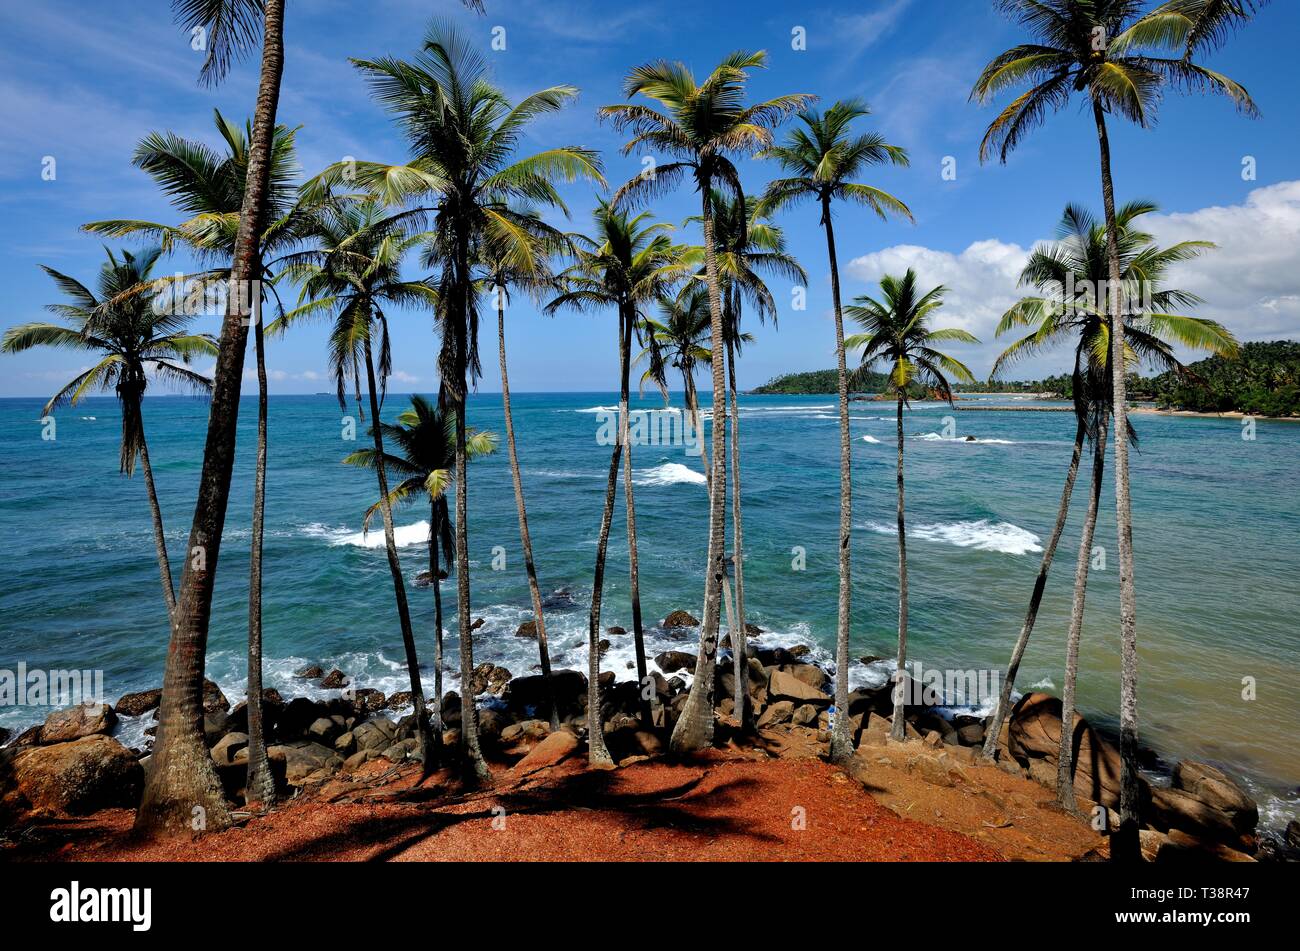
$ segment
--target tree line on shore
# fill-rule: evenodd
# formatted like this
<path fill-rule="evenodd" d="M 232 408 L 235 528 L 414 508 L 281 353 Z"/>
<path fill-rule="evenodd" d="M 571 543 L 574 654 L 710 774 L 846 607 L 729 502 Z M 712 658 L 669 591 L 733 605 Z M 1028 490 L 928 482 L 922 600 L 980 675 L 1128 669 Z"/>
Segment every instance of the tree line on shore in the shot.
<path fill-rule="evenodd" d="M 46 411 L 100 389 L 113 389 L 123 408 L 122 472 L 144 469 L 170 631 L 158 731 L 135 826 L 144 834 L 188 834 L 197 809 L 211 831 L 232 821 L 203 737 L 203 678 L 211 604 L 230 492 L 240 388 L 250 328 L 259 393 L 249 600 L 249 802 L 266 807 L 275 799 L 261 734 L 262 544 L 269 418 L 265 342 L 313 319 L 329 326 L 328 359 L 339 401 L 368 420 L 372 446 L 346 460 L 374 474 L 387 556 L 427 775 L 450 762 L 471 782 L 491 781 L 476 737 L 474 696 L 462 689 L 458 748 L 441 749 L 441 564 L 455 573 L 459 668 L 466 685 L 473 669 L 468 533 L 469 461 L 496 446 L 496 437 L 470 428 L 465 398 L 480 372 L 479 320 L 485 308 L 495 309 L 508 451 L 543 675 L 551 677 L 544 614 L 511 418 L 504 314 L 513 293 L 531 294 L 549 312 L 588 310 L 617 315 L 622 437 L 612 446 L 594 570 L 589 639 L 588 752 L 593 765 L 608 764 L 600 720 L 599 637 L 605 560 L 620 474 L 623 482 L 637 674 L 646 679 L 628 409 L 633 352 L 666 395 L 671 370 L 682 374 L 692 424 L 703 432 L 694 371 L 708 369 L 712 427 L 700 450 L 710 496 L 699 647 L 689 698 L 672 728 L 669 749 L 680 756 L 711 745 L 716 714 L 712 696 L 724 622 L 734 657 L 746 656 L 740 412 L 735 367 L 747 340 L 742 315 L 777 319 L 770 279 L 807 280 L 786 249 L 777 216 L 814 215 L 826 243 L 834 322 L 840 447 L 835 705 L 847 711 L 853 598 L 850 355 L 868 372 L 878 370 L 897 411 L 898 673 L 906 666 L 908 609 L 903 412 L 917 388 L 951 401 L 954 385 L 976 383 L 946 345 L 977 342 L 965 331 L 937 326 L 947 289 L 923 286 L 915 272 L 880 276 L 878 293 L 843 302 L 834 221 L 848 209 L 891 220 L 912 218 L 904 201 L 864 181 L 875 167 L 908 165 L 906 150 L 861 127 L 870 109 L 856 98 L 820 105 L 806 92 L 749 101 L 747 80 L 767 63 L 764 52 L 732 52 L 700 80 L 683 63 L 653 60 L 628 70 L 622 102 L 597 109 L 597 118 L 627 136 L 623 154 L 652 154 L 655 165 L 609 189 L 600 155 L 578 144 L 524 151 L 534 120 L 572 105 L 577 88 L 557 85 L 513 102 L 493 83 L 477 44 L 450 26 L 435 23 L 416 55 L 352 61 L 410 146 L 405 162 L 343 160 L 298 183 L 293 128 L 277 123 L 286 0 L 175 0 L 179 23 L 208 31 L 204 82 L 218 82 L 244 54 L 261 49 L 254 117 L 242 128 L 217 114 L 222 150 L 157 131 L 141 141 L 135 157 L 184 218 L 175 224 L 126 219 L 89 223 L 86 231 L 150 241 L 149 251 L 109 255 L 95 288 L 46 268 L 67 301 L 50 307 L 63 323 L 25 324 L 4 334 L 6 352 L 45 344 L 97 351 L 103 359 L 55 394 Z M 1128 373 L 1143 362 L 1180 374 L 1175 345 L 1232 357 L 1237 341 L 1213 321 L 1186 315 L 1201 299 L 1167 284 L 1168 270 L 1213 249 L 1203 240 L 1162 247 L 1140 226 L 1150 201 L 1115 202 L 1109 124 L 1122 119 L 1149 128 L 1162 93 L 1178 90 L 1224 94 L 1249 116 L 1257 109 L 1243 86 L 1197 62 L 1251 18 L 1259 2 L 1227 0 L 994 0 L 1029 38 L 988 62 L 970 96 L 979 105 L 1016 93 L 987 129 L 980 160 L 1003 160 L 1034 130 L 1077 98 L 1097 131 L 1102 214 L 1066 205 L 1055 241 L 1034 250 L 1020 278 L 1027 294 L 1004 315 L 997 333 L 1015 336 L 991 375 L 1049 347 L 1069 346 L 1076 431 L 1059 507 L 987 735 L 991 757 L 1068 514 L 1085 449 L 1090 449 L 1091 479 L 1068 634 L 1059 796 L 1069 807 L 1074 685 L 1091 550 L 1109 447 L 1114 474 L 1121 605 L 1120 823 L 1111 840 L 1116 860 L 1138 858 L 1137 604 L 1129 479 Z M 211 400 L 197 502 L 177 590 L 149 466 L 141 399 L 150 377 L 206 391 Z M 426 710 L 405 580 L 395 544 L 392 509 L 405 501 L 430 505 L 429 561 L 438 613 L 435 702 Z M 415 401 L 394 426 L 380 420 L 391 363 L 389 313 L 424 308 L 436 318 L 437 399 Z M 578 180 L 602 189 L 589 232 L 572 235 L 544 222 L 545 211 L 568 212 L 557 186 Z M 684 188 L 699 196 L 700 245 L 679 242 L 676 228 L 646 210 L 654 200 Z M 190 315 L 164 304 L 197 289 L 225 309 L 219 338 L 188 332 Z M 170 280 L 150 273 L 161 253 L 188 248 L 207 269 Z M 849 716 L 833 720 L 830 758 L 841 763 L 855 753 Z M 757 156 L 775 175 L 751 193 L 735 160 Z M 744 664 L 735 664 L 735 718 L 749 728 Z M 1109 290 L 1086 299 L 1062 299 L 1056 289 L 1084 284 Z M 211 381 L 187 367 L 201 353 L 217 358 Z M 903 736 L 900 689 L 892 729 Z M 424 276 L 406 276 L 412 259 Z"/>

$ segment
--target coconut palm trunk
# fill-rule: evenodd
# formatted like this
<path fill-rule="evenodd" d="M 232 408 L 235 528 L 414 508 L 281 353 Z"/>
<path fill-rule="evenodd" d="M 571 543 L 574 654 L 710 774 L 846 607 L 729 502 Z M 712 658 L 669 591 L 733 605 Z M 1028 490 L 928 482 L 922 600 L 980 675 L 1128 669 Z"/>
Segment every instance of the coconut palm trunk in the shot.
<path fill-rule="evenodd" d="M 392 578 L 407 666 L 409 673 L 415 715 L 423 759 L 421 781 L 432 773 L 438 763 L 439 753 L 429 721 L 419 670 L 419 665 L 401 565 L 395 541 L 395 532 L 384 457 L 383 438 L 370 336 L 367 332 L 364 336 L 364 361 L 366 370 L 375 457 L 374 467 L 378 484 L 387 558 Z"/>
<path fill-rule="evenodd" d="M 905 739 L 905 710 L 907 698 L 906 657 L 908 622 L 908 585 L 905 520 L 904 459 L 904 397 L 900 395 L 897 401 L 897 517 L 899 584 L 898 653 L 897 661 L 893 719 L 890 736 L 899 741 Z"/>
<path fill-rule="evenodd" d="M 142 391 L 136 390 L 133 399 L 124 396 L 122 400 L 124 419 L 129 413 L 134 416 L 133 424 L 138 434 L 139 457 L 150 507 L 153 532 L 162 589 L 170 620 L 175 612 L 176 602 L 168 553 L 166 545 L 163 519 L 154 481 L 143 423 L 142 404 Z"/>
<path fill-rule="evenodd" d="M 825 229 L 830 270 L 835 324 L 838 383 L 840 441 L 840 486 L 839 575 L 835 694 L 836 715 L 831 742 L 831 759 L 841 763 L 853 754 L 853 741 L 848 712 L 849 705 L 848 694 L 849 646 L 851 619 L 851 565 L 852 489 L 848 378 L 837 254 L 829 198 L 822 200 L 822 223 Z M 901 422 L 902 404 L 900 400 L 899 410 L 899 520 L 902 524 L 902 447 Z M 905 622 L 900 615 L 900 670 L 903 663 Z M 901 718 L 896 717 L 896 732 Z"/>
<path fill-rule="evenodd" d="M 1084 419 L 1078 419 L 1071 457 L 1052 534 L 1045 549 L 1035 582 L 1026 616 L 1001 683 L 999 697 L 987 727 L 981 755 L 988 760 L 993 759 L 997 750 L 1001 728 L 1009 710 L 1011 693 L 1040 608 L 1051 566 L 1068 518 L 1068 514 L 1080 464 L 1087 429 Z"/>
<path fill-rule="evenodd" d="M 509 459 L 519 523 L 521 543 L 534 615 L 541 669 L 550 706 L 550 721 L 552 730 L 559 730 L 559 723 L 542 600 L 534 560 L 513 426 L 507 369 L 504 310 L 505 287 L 497 285 L 497 301 L 499 360 L 504 417 Z"/>
<path fill-rule="evenodd" d="M 456 414 L 456 446 L 455 450 L 456 488 L 455 542 L 457 575 L 459 652 L 461 679 L 461 739 L 465 762 L 479 781 L 490 781 L 491 774 L 480 748 L 477 728 L 475 699 L 471 688 L 474 663 L 472 637 L 468 541 L 467 532 L 467 470 L 465 377 L 462 373 L 459 382 L 460 388 L 454 399 L 454 410 Z"/>
<path fill-rule="evenodd" d="M 1136 862 L 1141 860 L 1138 831 L 1140 824 L 1139 809 L 1136 602 L 1128 448 L 1125 341 L 1122 288 L 1110 146 L 1104 112 L 1100 100 L 1093 96 L 1093 110 L 1098 137 L 1109 263 L 1110 354 L 1113 392 L 1115 488 L 1119 564 L 1121 657 L 1120 740 L 1121 780 L 1119 827 L 1111 839 L 1111 856 L 1114 861 Z"/>
<path fill-rule="evenodd" d="M 268 400 L 263 327 L 260 302 L 254 323 L 255 358 L 258 383 L 258 427 L 250 556 L 248 653 L 246 706 L 248 725 L 248 761 L 245 792 L 246 805 L 266 807 L 274 803 L 277 795 L 268 757 L 263 714 L 263 669 L 262 581 L 266 471 L 268 448 Z"/>
<path fill-rule="evenodd" d="M 601 525 L 599 531 L 589 623 L 589 647 L 587 707 L 589 762 L 593 767 L 604 768 L 613 766 L 614 762 L 604 742 L 599 680 L 600 668 L 599 637 L 605 563 L 623 446 L 621 433 L 611 453 Z"/>
<path fill-rule="evenodd" d="M 443 615 L 441 589 L 439 546 L 442 535 L 442 522 L 439 504 L 431 499 L 429 551 L 429 563 L 435 606 L 435 653 L 434 662 L 435 698 L 432 717 L 434 728 L 440 737 L 444 729 L 443 710 Z"/>
<path fill-rule="evenodd" d="M 743 731 L 749 722 L 747 714 L 747 635 L 744 604 L 743 562 L 744 556 L 741 486 L 740 429 L 734 345 L 727 343 L 727 367 L 730 395 L 732 450 L 732 477 L 733 553 L 735 596 L 735 615 L 732 638 L 734 693 L 734 716 Z"/>
<path fill-rule="evenodd" d="M 629 307 L 620 320 L 620 365 L 621 377 L 619 414 L 620 424 L 619 440 L 623 446 L 623 472 L 629 563 L 629 590 L 631 605 L 635 658 L 639 687 L 639 709 L 643 726 L 647 729 L 653 727 L 653 720 L 645 646 L 639 583 L 639 556 L 634 494 L 632 447 L 629 422 L 631 347 L 636 316 L 634 308 Z"/>
<path fill-rule="evenodd" d="M 284 56 L 283 22 L 284 0 L 265 0 L 263 7 L 263 47 L 257 99 L 250 138 L 246 182 L 231 270 L 230 290 L 220 338 L 199 490 L 166 662 L 156 742 L 135 822 L 136 831 L 148 835 L 213 831 L 228 827 L 231 818 L 203 733 L 203 680 L 212 596 L 232 475 L 247 328 L 239 307 L 241 293 L 257 276 L 257 248 L 268 185 L 270 149 L 277 110 Z"/>
<path fill-rule="evenodd" d="M 697 663 L 688 698 L 671 736 L 670 747 L 675 754 L 687 753 L 707 747 L 712 742 L 714 722 L 713 694 L 721 595 L 727 579 L 726 560 L 725 490 L 726 482 L 726 394 L 723 360 L 725 342 L 715 243 L 713 211 L 710 199 L 712 182 L 703 175 L 700 182 L 703 219 L 703 235 L 711 324 L 713 419 L 708 556 L 706 566 L 706 592 Z"/>
<path fill-rule="evenodd" d="M 1058 761 L 1057 793 L 1059 805 L 1070 811 L 1076 810 L 1073 782 L 1073 750 L 1075 694 L 1078 670 L 1078 660 L 1092 550 L 1102 490 L 1107 438 L 1107 424 L 1104 419 L 1099 426 L 1094 442 L 1090 493 L 1077 560 L 1070 624 L 1067 639 L 1066 663 L 1062 695 L 1062 722 Z"/>

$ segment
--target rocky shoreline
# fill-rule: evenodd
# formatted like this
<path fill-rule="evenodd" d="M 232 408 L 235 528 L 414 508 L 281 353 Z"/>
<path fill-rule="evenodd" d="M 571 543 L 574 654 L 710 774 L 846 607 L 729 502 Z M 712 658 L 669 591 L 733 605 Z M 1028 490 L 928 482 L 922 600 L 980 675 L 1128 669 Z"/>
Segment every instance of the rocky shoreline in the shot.
<path fill-rule="evenodd" d="M 17 737 L 0 737 L 0 831 L 47 819 L 136 806 L 150 759 L 150 726 L 143 749 L 129 749 L 113 737 L 121 717 L 156 717 L 161 692 L 156 689 L 123 695 L 115 705 L 77 706 L 57 711 Z M 325 700 L 263 691 L 270 761 L 283 797 L 301 797 L 378 759 L 400 765 L 420 758 L 408 691 L 387 696 L 372 688 L 353 688 L 345 671 L 309 666 L 296 673 L 302 681 L 339 695 Z M 1279 841 L 1260 835 L 1258 806 L 1236 781 L 1212 765 L 1184 760 L 1175 765 L 1168 788 L 1142 780 L 1142 849 L 1152 861 L 1297 859 L 1300 855 L 1300 822 L 1292 821 Z M 828 755 L 831 699 L 831 675 L 810 660 L 808 647 L 770 647 L 751 642 L 747 650 L 749 698 L 756 727 L 742 734 L 733 713 L 734 666 L 725 650 L 715 671 L 716 744 L 781 759 L 819 759 Z M 470 685 L 478 699 L 478 733 L 490 763 L 520 776 L 580 754 L 587 734 L 587 676 L 578 670 L 553 672 L 559 730 L 552 731 L 546 690 L 541 675 L 516 676 L 493 663 L 477 665 Z M 869 787 L 873 756 L 902 752 L 906 769 L 938 787 L 973 783 L 987 720 L 976 716 L 942 717 L 934 707 L 908 707 L 905 742 L 891 740 L 892 684 L 853 690 L 848 709 L 858 753 L 845 772 Z M 694 654 L 669 650 L 655 657 L 653 725 L 639 721 L 639 685 L 603 671 L 600 680 L 605 741 L 619 768 L 666 757 L 669 734 L 688 696 L 686 674 L 695 668 Z M 1061 701 L 1044 693 L 1029 693 L 1016 704 L 998 737 L 996 766 L 1003 771 L 1055 788 L 1061 721 Z M 1081 815 L 1097 829 L 1117 822 L 1120 759 L 1114 745 L 1081 718 L 1076 726 L 1075 792 Z M 232 704 L 216 683 L 205 681 L 205 737 L 226 793 L 237 809 L 242 803 L 248 752 L 246 703 Z M 443 746 L 454 747 L 459 740 L 460 698 L 449 690 L 440 702 Z M 687 631 L 699 623 L 686 612 L 672 612 L 663 625 Z M 763 632 L 754 627 L 751 636 L 761 643 Z"/>

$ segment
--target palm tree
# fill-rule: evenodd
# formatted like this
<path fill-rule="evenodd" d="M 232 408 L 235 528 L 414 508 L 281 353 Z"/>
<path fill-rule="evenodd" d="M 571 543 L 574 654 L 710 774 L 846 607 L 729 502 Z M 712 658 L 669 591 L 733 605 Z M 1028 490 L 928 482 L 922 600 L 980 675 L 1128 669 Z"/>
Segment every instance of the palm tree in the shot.
<path fill-rule="evenodd" d="M 429 238 L 426 234 L 412 231 L 407 220 L 386 215 L 384 208 L 372 200 L 339 201 L 319 211 L 307 233 L 317 247 L 285 256 L 280 277 L 301 284 L 300 306 L 282 315 L 270 327 L 277 334 L 303 319 L 325 317 L 332 321 L 329 358 L 340 407 L 346 407 L 345 377 L 358 362 L 364 368 L 372 422 L 373 464 L 379 491 L 387 557 L 393 583 L 423 758 L 422 780 L 435 770 L 442 738 L 431 729 L 419 675 L 419 665 L 401 565 L 396 546 L 383 443 L 385 429 L 379 425 L 381 400 L 392 368 L 385 306 L 394 305 L 437 308 L 437 293 L 425 282 L 404 280 L 400 273 L 402 260 L 410 250 Z M 377 385 L 374 339 L 378 339 L 379 381 Z"/>
<path fill-rule="evenodd" d="M 152 517 L 153 532 L 164 599 L 170 619 L 176 604 L 160 506 L 158 501 L 144 428 L 142 399 L 149 382 L 148 370 L 161 382 L 184 385 L 205 393 L 211 390 L 211 381 L 185 366 L 195 354 L 216 355 L 216 346 L 211 337 L 186 331 L 187 316 L 154 308 L 152 294 L 137 292 L 138 287 L 152 283 L 151 272 L 162 251 L 155 247 L 135 255 L 123 250 L 120 259 L 110 250 L 94 291 L 67 274 L 42 266 L 70 302 L 47 305 L 47 310 L 62 317 L 64 324 L 33 322 L 11 328 L 3 335 L 0 352 L 18 353 L 40 345 L 103 354 L 100 360 L 61 388 L 43 407 L 42 416 L 65 404 L 75 405 L 90 392 L 114 390 L 122 409 L 120 471 L 133 476 L 137 459 L 142 469 Z"/>
<path fill-rule="evenodd" d="M 532 226 L 536 232 L 531 261 L 527 270 L 511 265 L 509 248 L 496 249 L 501 253 L 494 255 L 489 247 L 484 264 L 486 275 L 483 282 L 490 291 L 496 304 L 498 323 L 499 364 L 506 437 L 524 560 L 532 604 L 541 670 L 550 704 L 550 721 L 552 730 L 559 730 L 559 717 L 553 682 L 542 598 L 536 570 L 516 446 L 508 380 L 505 329 L 505 310 L 511 286 L 520 286 L 537 296 L 542 290 L 554 286 L 548 259 L 562 244 L 559 234 L 538 220 Z"/>
<path fill-rule="evenodd" d="M 435 603 L 435 702 L 433 708 L 433 726 L 436 733 L 442 733 L 443 661 L 443 639 L 440 554 L 450 562 L 453 547 L 449 507 L 446 494 L 452 482 L 455 457 L 455 422 L 422 396 L 413 395 L 410 407 L 399 416 L 396 425 L 380 422 L 384 437 L 397 449 L 383 455 L 382 464 L 386 472 L 401 476 L 402 480 L 387 493 L 389 507 L 427 497 L 430 504 L 429 567 Z M 467 452 L 471 460 L 495 452 L 497 441 L 496 434 L 469 430 L 467 437 Z M 361 449 L 347 456 L 343 463 L 376 470 L 376 449 Z M 382 511 L 382 502 L 375 502 L 365 513 L 363 531 L 367 531 L 376 511 Z"/>
<path fill-rule="evenodd" d="M 240 303 L 259 276 L 258 238 L 267 219 L 267 204 L 275 123 L 284 57 L 284 0 L 173 0 L 173 10 L 184 29 L 204 29 L 209 51 L 199 78 L 207 85 L 222 80 L 232 63 L 257 44 L 260 25 L 262 54 L 256 106 L 249 141 L 247 172 L 230 271 L 230 282 L 215 368 L 202 471 L 164 674 L 158 733 L 135 824 L 140 834 L 190 834 L 197 830 L 217 831 L 230 825 L 230 816 L 216 771 L 204 742 L 202 695 L 209 619 L 235 451 L 239 402 L 248 327 Z"/>
<path fill-rule="evenodd" d="M 627 182 L 615 195 L 612 204 L 647 199 L 674 189 L 689 175 L 701 196 L 707 285 L 710 306 L 712 351 L 721 354 L 724 347 L 724 326 L 711 197 L 715 185 L 743 198 L 743 189 L 731 156 L 754 154 L 772 143 L 771 131 L 791 113 L 807 105 L 811 97 L 804 94 L 785 95 L 751 105 L 744 103 L 749 71 L 766 66 L 766 54 L 740 51 L 727 56 L 703 82 L 698 84 L 685 63 L 653 62 L 634 68 L 623 83 L 627 98 L 642 95 L 663 108 L 629 103 L 601 107 L 597 114 L 633 135 L 623 150 L 626 155 L 640 148 L 659 150 L 674 160 Z M 694 751 L 711 744 L 714 718 L 712 696 L 718 638 L 720 593 L 726 579 L 725 489 L 711 493 L 705 603 L 697 665 L 688 700 L 673 730 L 670 746 L 677 753 Z M 712 362 L 713 387 L 712 484 L 726 486 L 725 375 L 721 359 Z"/>
<path fill-rule="evenodd" d="M 1032 327 L 1032 331 L 1012 344 L 996 361 L 993 372 L 1067 339 L 1074 343 L 1076 416 L 1093 444 L 1092 486 L 1077 560 L 1063 694 L 1062 737 L 1058 762 L 1058 800 L 1066 809 L 1074 810 L 1073 769 L 1074 701 L 1078 656 L 1094 533 L 1102 483 L 1111 410 L 1109 326 L 1104 301 L 1099 302 L 1093 289 L 1105 287 L 1109 271 L 1108 240 L 1104 227 L 1083 207 L 1068 205 L 1058 229 L 1059 242 L 1034 250 L 1021 275 L 1021 285 L 1037 287 L 1040 295 L 1021 299 L 1004 317 L 997 331 L 1000 336 L 1014 327 Z M 1202 303 L 1196 294 L 1163 286 L 1170 266 L 1193 259 L 1216 246 L 1207 241 L 1187 241 L 1163 249 L 1154 244 L 1152 236 L 1138 229 L 1136 219 L 1157 209 L 1151 202 L 1131 202 L 1119 208 L 1116 218 L 1120 232 L 1117 239 L 1127 300 L 1143 300 L 1143 311 L 1125 315 L 1124 333 L 1128 367 L 1148 362 L 1161 371 L 1186 371 L 1174 355 L 1173 345 L 1231 356 L 1238 348 L 1232 334 L 1214 321 L 1178 315 L 1174 310 Z M 1009 697 L 1010 684 L 1004 681 L 999 707 L 990 726 L 994 746 Z M 1013 678 L 1028 635 L 1023 630 L 1007 679 Z M 1055 548 L 1069 501 L 1068 491 L 1058 515 L 1058 526 L 1049 547 Z M 1080 443 L 1077 438 L 1072 469 L 1077 470 Z M 1038 604 L 1031 602 L 1029 626 Z M 1035 598 L 1041 598 L 1041 583 L 1035 586 Z M 1137 440 L 1129 425 L 1129 439 Z"/>
<path fill-rule="evenodd" d="M 225 144 L 224 154 L 198 142 L 170 133 L 152 133 L 138 143 L 132 163 L 147 172 L 188 218 L 178 226 L 139 220 L 106 220 L 83 225 L 83 230 L 115 237 L 146 236 L 160 241 L 165 251 L 178 243 L 189 248 L 212 269 L 195 278 L 195 282 L 228 281 L 233 260 L 249 160 L 250 122 L 242 130 L 214 109 L 216 127 Z M 266 225 L 261 234 L 257 257 L 259 293 L 253 315 L 258 397 L 258 426 L 250 562 L 248 679 L 247 702 L 249 748 L 246 804 L 271 805 L 276 794 L 264 735 L 262 701 L 262 564 L 267 446 L 267 388 L 262 311 L 273 278 L 267 258 L 294 245 L 307 215 L 296 203 L 294 140 L 297 131 L 277 124 L 273 135 L 266 201 Z"/>
<path fill-rule="evenodd" d="M 746 644 L 747 633 L 744 603 L 744 564 L 740 424 L 735 362 L 742 342 L 740 329 L 744 300 L 748 298 L 762 322 L 770 317 L 775 325 L 778 316 L 775 301 L 760 272 L 790 280 L 795 285 L 807 285 L 807 274 L 794 257 L 786 251 L 782 230 L 771 222 L 768 211 L 760 209 L 757 198 L 730 199 L 716 188 L 712 194 L 717 260 L 723 284 L 724 333 L 731 420 L 732 470 L 733 561 L 735 566 L 735 621 L 732 637 L 735 716 L 742 729 L 747 725 Z M 696 216 L 687 221 L 702 223 L 702 218 Z"/>
<path fill-rule="evenodd" d="M 449 26 L 433 25 L 421 52 L 412 62 L 390 58 L 352 61 L 370 82 L 374 95 L 397 119 L 415 154 L 407 165 L 387 165 L 373 162 L 337 163 L 308 185 L 310 191 L 354 182 L 393 204 L 409 204 L 408 215 L 433 215 L 434 235 L 426 250 L 426 263 L 435 268 L 441 301 L 437 316 L 442 330 L 440 401 L 448 405 L 457 422 L 456 503 L 455 525 L 460 658 L 463 683 L 469 683 L 473 665 L 470 605 L 465 428 L 465 404 L 469 383 L 481 373 L 477 347 L 478 315 L 473 268 L 483 241 L 508 250 L 502 256 L 520 271 L 530 271 L 534 261 L 528 214 L 511 208 L 510 201 L 525 201 L 532 207 L 565 209 L 554 183 L 584 178 L 603 183 L 598 158 L 592 151 L 574 146 L 551 148 L 520 158 L 516 153 L 520 139 L 535 118 L 560 110 L 578 94 L 573 86 L 556 86 L 533 93 L 512 106 L 502 91 L 490 82 L 486 62 L 475 44 Z M 462 699 L 462 743 L 464 759 L 480 782 L 491 777 L 478 743 L 474 698 L 465 694 Z"/>
<path fill-rule="evenodd" d="M 865 369 L 882 362 L 889 370 L 889 387 L 897 399 L 897 525 L 899 552 L 899 639 L 892 735 L 895 740 L 905 739 L 906 657 L 908 622 L 908 574 L 907 569 L 904 492 L 904 443 L 903 416 L 909 384 L 920 383 L 936 391 L 944 399 L 953 402 L 947 374 L 963 382 L 974 382 L 974 377 L 964 365 L 934 348 L 935 344 L 947 342 L 979 343 L 969 332 L 955 328 L 931 329 L 932 314 L 942 307 L 947 288 L 940 285 L 923 294 L 918 293 L 915 271 L 909 269 L 901 279 L 887 275 L 880 279 L 881 301 L 864 295 L 844 310 L 865 331 L 844 340 L 846 349 L 862 349 L 861 365 Z"/>
<path fill-rule="evenodd" d="M 638 673 L 641 719 L 647 727 L 653 724 L 640 597 L 632 454 L 629 426 L 631 348 L 633 337 L 639 335 L 644 305 L 662 295 L 679 271 L 682 251 L 669 240 L 670 224 L 650 222 L 649 213 L 632 216 L 601 201 L 593 214 L 594 236 L 573 236 L 577 261 L 559 276 L 560 293 L 545 307 L 549 314 L 566 307 L 581 310 L 607 306 L 617 312 L 620 371 L 619 433 L 612 455 L 610 471 L 616 475 L 622 458 L 629 555 L 630 590 L 635 658 Z M 598 674 L 600 621 L 604 567 L 616 482 L 608 483 L 602 529 L 598 536 L 596 578 L 589 627 L 589 644 L 594 668 Z"/>
<path fill-rule="evenodd" d="M 999 6 L 1038 41 L 1007 49 L 987 65 L 972 90 L 972 99 L 985 104 L 1007 89 L 1029 86 L 991 123 L 981 147 L 982 162 L 995 152 L 1003 162 L 1030 131 L 1067 105 L 1073 92 L 1087 94 L 1098 138 L 1102 194 L 1108 243 L 1109 318 L 1113 326 L 1122 323 L 1120 292 L 1122 278 L 1107 116 L 1116 114 L 1146 129 L 1153 122 L 1159 97 L 1167 87 L 1225 94 L 1247 115 L 1259 114 L 1246 89 L 1226 76 L 1192 62 L 1194 54 L 1221 43 L 1229 31 L 1246 20 L 1257 4 L 1234 0 L 1172 0 L 1147 13 L 1142 0 L 999 0 Z M 1120 576 L 1121 676 L 1120 725 L 1121 786 L 1120 829 L 1111 842 L 1112 857 L 1118 861 L 1140 861 L 1137 697 L 1136 686 L 1137 639 L 1127 423 L 1115 426 L 1115 485 Z M 1123 334 L 1111 333 L 1111 384 L 1116 421 L 1128 420 Z M 1156 55 L 1166 49 L 1180 53 L 1176 58 Z"/>
<path fill-rule="evenodd" d="M 836 334 L 840 427 L 840 486 L 839 583 L 835 702 L 838 713 L 832 730 L 831 759 L 841 763 L 853 754 L 853 740 L 848 712 L 849 641 L 851 622 L 851 556 L 852 500 L 851 445 L 849 418 L 849 391 L 838 264 L 833 225 L 832 202 L 847 201 L 867 207 L 884 221 L 894 214 L 912 220 L 911 212 L 903 202 L 879 188 L 853 181 L 870 168 L 884 165 L 907 166 L 907 151 L 888 143 L 878 133 L 851 134 L 851 123 L 871 113 L 864 101 L 856 100 L 838 101 L 823 113 L 807 110 L 800 114 L 801 126 L 792 131 L 781 146 L 767 150 L 762 155 L 776 159 L 788 177 L 775 180 L 766 189 L 759 208 L 765 214 L 808 200 L 816 201 L 826 236 Z"/>

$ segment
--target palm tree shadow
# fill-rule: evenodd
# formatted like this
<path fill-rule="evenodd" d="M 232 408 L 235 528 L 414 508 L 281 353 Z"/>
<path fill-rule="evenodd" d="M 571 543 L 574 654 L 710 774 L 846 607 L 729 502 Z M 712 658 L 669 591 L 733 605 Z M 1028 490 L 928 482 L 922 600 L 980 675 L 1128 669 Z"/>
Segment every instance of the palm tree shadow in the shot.
<path fill-rule="evenodd" d="M 686 799 L 704 779 L 703 774 L 669 788 L 650 792 L 620 792 L 615 787 L 614 774 L 603 771 L 585 771 L 536 789 L 512 789 L 475 796 L 491 803 L 487 808 L 460 812 L 443 811 L 458 799 L 428 800 L 419 789 L 414 796 L 385 797 L 388 802 L 409 804 L 417 810 L 410 817 L 375 816 L 337 827 L 330 834 L 266 856 L 266 861 L 298 861 L 319 859 L 370 843 L 379 847 L 366 855 L 365 861 L 387 861 L 459 824 L 503 815 L 553 815 L 577 810 L 616 814 L 624 818 L 627 825 L 641 831 L 669 829 L 717 837 L 742 837 L 759 842 L 777 842 L 779 837 L 754 831 L 739 818 L 740 809 L 731 809 L 756 782 L 741 778 L 710 789 L 707 800 L 711 811 L 727 810 L 727 815 L 704 815 Z"/>

